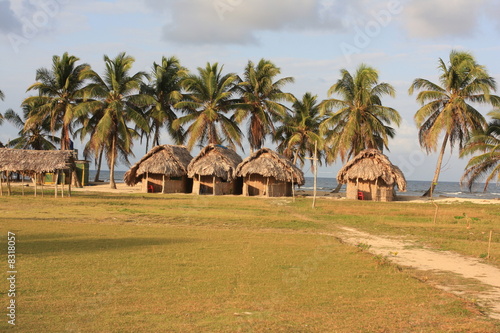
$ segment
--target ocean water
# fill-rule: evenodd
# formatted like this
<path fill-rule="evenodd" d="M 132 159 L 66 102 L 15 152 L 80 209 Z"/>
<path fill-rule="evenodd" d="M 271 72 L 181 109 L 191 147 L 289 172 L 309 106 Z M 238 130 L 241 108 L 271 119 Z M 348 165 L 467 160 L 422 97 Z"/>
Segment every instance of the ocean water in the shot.
<path fill-rule="evenodd" d="M 466 187 L 461 187 L 459 182 L 439 182 L 434 192 L 434 196 L 440 196 L 466 198 L 476 198 L 491 199 L 500 198 L 500 184 L 490 183 L 487 192 L 483 192 L 484 184 L 476 184 L 473 188 L 471 193 Z M 407 192 L 398 192 L 397 195 L 408 196 L 422 196 L 429 187 L 430 185 L 430 181 L 411 181 L 407 181 Z M 337 184 L 336 179 L 332 178 L 324 178 L 318 177 L 317 182 L 317 189 L 321 191 L 331 191 L 336 188 Z M 300 188 L 306 190 L 312 190 L 314 181 L 312 177 L 305 177 L 305 184 Z M 115 182 L 123 182 L 123 177 L 126 171 L 115 171 Z M 109 171 L 101 171 L 100 179 L 104 181 L 109 181 Z M 89 175 L 91 181 L 93 181 L 95 176 L 95 170 L 90 170 Z M 345 185 L 341 188 L 340 192 L 345 192 Z"/>

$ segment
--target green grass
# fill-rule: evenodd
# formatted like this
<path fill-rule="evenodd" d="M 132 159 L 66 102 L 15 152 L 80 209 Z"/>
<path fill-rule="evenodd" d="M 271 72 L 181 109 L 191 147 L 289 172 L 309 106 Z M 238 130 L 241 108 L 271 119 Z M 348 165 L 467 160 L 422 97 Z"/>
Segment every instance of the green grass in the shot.
<path fill-rule="evenodd" d="M 365 203 L 319 199 L 317 210 L 312 210 L 308 199 L 274 199 L 177 195 L 130 195 L 92 194 L 79 192 L 68 198 L 13 196 L 0 198 L 0 231 L 5 240 L 8 230 L 17 234 L 18 292 L 17 326 L 13 330 L 21 332 L 350 332 L 494 332 L 500 329 L 498 322 L 487 319 L 475 305 L 434 289 L 418 280 L 411 271 L 397 269 L 354 247 L 344 245 L 334 237 L 323 235 L 336 231 L 338 226 L 352 226 L 371 232 L 410 235 L 438 248 L 460 248 L 461 252 L 471 255 L 485 251 L 482 232 L 492 229 L 496 232 L 491 262 L 498 264 L 500 249 L 498 245 L 498 206 L 449 205 L 441 208 L 437 225 L 432 224 L 433 206 L 404 203 Z M 453 217 L 463 213 L 479 219 L 468 229 Z M 0 292 L 5 305 L 7 285 L 4 279 Z M 0 323 L 0 330 L 11 329 L 4 318 Z"/>

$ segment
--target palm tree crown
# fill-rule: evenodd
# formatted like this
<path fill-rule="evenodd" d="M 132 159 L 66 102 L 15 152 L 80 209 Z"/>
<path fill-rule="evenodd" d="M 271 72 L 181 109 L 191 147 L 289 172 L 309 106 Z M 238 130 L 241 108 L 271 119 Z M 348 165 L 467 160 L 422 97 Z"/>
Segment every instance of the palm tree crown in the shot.
<path fill-rule="evenodd" d="M 479 152 L 479 154 L 471 158 L 466 167 L 466 170 L 460 182 L 465 184 L 471 189 L 475 182 L 486 177 L 484 191 L 486 191 L 489 184 L 492 180 L 500 181 L 500 110 L 495 110 L 489 113 L 492 119 L 485 131 L 481 131 L 474 133 L 461 152 L 461 156 L 471 155 Z"/>
<path fill-rule="evenodd" d="M 276 129 L 276 136 L 282 140 L 278 147 L 278 151 L 282 153 L 286 156 L 293 159 L 295 165 L 299 160 L 302 167 L 307 153 L 310 158 L 314 156 L 315 142 L 317 147 L 319 161 L 321 161 L 324 138 L 320 134 L 319 128 L 323 118 L 320 113 L 317 101 L 317 97 L 308 92 L 304 94 L 302 100 L 297 100 L 292 107 L 291 114 L 287 114 L 283 120 L 283 124 Z"/>
<path fill-rule="evenodd" d="M 114 177 L 114 169 L 118 156 L 123 162 L 128 163 L 128 156 L 132 154 L 133 138 L 137 136 L 137 132 L 128 126 L 129 122 L 133 122 L 140 128 L 147 130 L 148 124 L 139 110 L 142 106 L 155 102 L 151 97 L 139 93 L 144 78 L 148 78 L 145 72 L 138 72 L 130 77 L 129 73 L 135 60 L 136 59 L 121 52 L 116 58 L 112 59 L 104 55 L 105 67 L 104 77 L 99 76 L 95 71 L 89 69 L 81 75 L 90 82 L 84 89 L 87 100 L 78 107 L 78 117 L 88 114 L 92 117 L 97 118 L 89 122 L 93 124 L 89 130 L 90 136 L 90 144 L 96 154 L 102 149 L 106 152 L 110 173 L 110 184 L 112 188 L 116 188 Z"/>
<path fill-rule="evenodd" d="M 276 76 L 280 74 L 280 69 L 269 60 L 261 59 L 257 65 L 249 61 L 245 69 L 244 76 L 244 81 L 240 83 L 242 94 L 242 101 L 235 115 L 235 119 L 239 122 L 249 118 L 248 129 L 248 139 L 252 150 L 257 150 L 261 148 L 267 135 L 275 133 L 275 128 L 273 123 L 282 119 L 286 114 L 286 107 L 279 102 L 286 101 L 293 103 L 295 99 L 292 94 L 283 92 L 282 89 L 286 84 L 295 82 L 292 77 L 287 77 L 274 81 Z"/>
<path fill-rule="evenodd" d="M 424 195 L 431 195 L 438 181 L 443 157 L 448 141 L 452 149 L 456 144 L 461 149 L 469 139 L 472 132 L 482 130 L 486 125 L 486 121 L 480 112 L 473 107 L 471 103 L 500 105 L 500 97 L 490 94 L 496 90 L 495 80 L 489 76 L 485 68 L 477 63 L 473 56 L 468 52 L 451 51 L 449 59 L 449 65 L 439 58 L 439 69 L 441 73 L 439 78 L 440 86 L 428 80 L 420 78 L 415 79 L 409 89 L 409 93 L 413 94 L 415 90 L 420 90 L 416 99 L 422 106 L 416 113 L 414 117 L 416 123 L 419 128 L 419 141 L 421 146 L 429 152 L 436 151 L 439 137 L 444 134 L 433 181 L 429 189 Z"/>
<path fill-rule="evenodd" d="M 72 124 L 74 119 L 74 109 L 81 97 L 81 89 L 83 85 L 81 74 L 85 69 L 89 67 L 87 64 L 75 65 L 80 59 L 65 52 L 61 57 L 57 56 L 53 56 L 53 63 L 51 69 L 41 68 L 37 70 L 36 77 L 37 82 L 29 87 L 27 91 L 34 90 L 38 91 L 39 95 L 27 98 L 23 103 L 40 105 L 33 110 L 27 121 L 28 125 L 37 122 L 42 123 L 48 117 L 51 121 L 51 131 L 55 131 L 56 127 L 60 126 L 61 132 L 61 149 L 71 149 Z"/>
<path fill-rule="evenodd" d="M 321 127 L 326 139 L 327 149 L 327 161 L 331 163 L 339 157 L 344 161 L 356 155 L 363 150 L 369 148 L 375 148 L 381 150 L 388 147 L 388 139 L 394 137 L 394 129 L 389 126 L 392 122 L 399 126 L 402 118 L 395 109 L 382 105 L 381 97 L 385 95 L 395 97 L 395 90 L 389 83 L 378 83 L 379 74 L 375 69 L 362 63 L 357 69 L 354 77 L 345 69 L 341 69 L 341 77 L 328 91 L 329 96 L 336 94 L 341 97 L 324 100 L 320 106 L 322 113 L 328 115 Z"/>
<path fill-rule="evenodd" d="M 181 127 L 175 131 L 172 127 L 172 124 L 177 117 L 173 106 L 182 99 L 181 86 L 182 79 L 187 76 L 188 70 L 180 65 L 180 61 L 175 57 L 167 58 L 163 56 L 160 64 L 154 63 L 153 65 L 151 81 L 149 85 L 144 85 L 142 89 L 142 93 L 147 94 L 153 97 L 155 101 L 146 112 L 147 118 L 151 120 L 151 127 L 153 138 L 153 146 L 160 145 L 161 128 L 165 127 L 170 136 L 176 144 L 182 144 L 184 141 L 184 133 Z"/>
<path fill-rule="evenodd" d="M 227 114 L 236 108 L 236 98 L 238 91 L 238 84 L 240 80 L 237 75 L 231 73 L 222 75 L 223 66 L 207 63 L 206 68 L 198 68 L 198 75 L 188 75 L 182 82 L 183 87 L 187 91 L 182 101 L 176 103 L 175 107 L 187 114 L 173 121 L 174 130 L 178 130 L 182 125 L 191 123 L 185 131 L 189 138 L 187 144 L 189 150 L 198 142 L 200 148 L 206 144 L 221 144 L 226 143 L 233 148 L 237 145 L 241 146 L 241 132 L 238 126 L 232 117 Z"/>

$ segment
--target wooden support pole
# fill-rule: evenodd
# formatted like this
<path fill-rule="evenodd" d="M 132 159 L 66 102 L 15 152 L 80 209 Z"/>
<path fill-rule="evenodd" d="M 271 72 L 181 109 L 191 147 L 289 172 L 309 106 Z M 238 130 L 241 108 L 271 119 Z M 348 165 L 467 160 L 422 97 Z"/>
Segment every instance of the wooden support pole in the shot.
<path fill-rule="evenodd" d="M 21 176 L 22 190 L 22 196 L 26 195 L 25 194 L 24 191 L 25 193 L 24 188 L 24 175 Z"/>
<path fill-rule="evenodd" d="M 162 188 L 162 193 L 165 194 L 165 174 L 163 174 L 162 179 L 163 177 Z"/>
<path fill-rule="evenodd" d="M 65 180 L 66 176 L 65 178 L 65 173 L 63 170 L 62 175 L 62 176 L 61 197 L 64 197 L 64 187 L 66 179 Z"/>
<path fill-rule="evenodd" d="M 70 179 L 68 187 L 68 196 L 71 197 L 71 188 L 73 180 L 74 179 L 76 175 L 75 175 L 71 170 L 69 174 Z"/>
<path fill-rule="evenodd" d="M 213 176 L 213 194 L 215 197 L 216 193 L 216 178 L 217 177 Z"/>
<path fill-rule="evenodd" d="M 0 196 L 3 196 L 3 173 L 4 175 L 3 171 L 1 172 L 0 173 Z"/>
<path fill-rule="evenodd" d="M 10 178 L 10 172 L 7 172 L 7 189 L 8 195 L 9 197 L 12 193 L 11 191 Z"/>
<path fill-rule="evenodd" d="M 59 171 L 56 171 L 55 174 L 53 174 L 55 177 L 55 188 L 54 195 L 55 193 L 55 198 L 57 198 L 58 190 L 58 183 L 59 175 Z"/>
<path fill-rule="evenodd" d="M 37 177 L 38 179 L 37 175 L 38 175 L 35 171 L 34 178 L 34 195 L 36 198 L 37 194 Z"/>

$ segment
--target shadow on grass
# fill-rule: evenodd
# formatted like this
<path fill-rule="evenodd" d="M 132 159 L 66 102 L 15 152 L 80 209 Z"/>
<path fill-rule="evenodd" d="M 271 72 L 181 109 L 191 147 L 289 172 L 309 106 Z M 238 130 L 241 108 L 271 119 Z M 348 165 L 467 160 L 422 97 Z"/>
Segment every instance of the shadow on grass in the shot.
<path fill-rule="evenodd" d="M 49 254 L 47 253 L 57 254 L 83 252 L 120 251 L 127 248 L 147 246 L 158 245 L 166 245 L 197 242 L 197 240 L 192 238 L 144 238 L 129 237 L 125 238 L 119 238 L 115 239 L 105 238 L 98 239 L 92 238 L 64 239 L 42 240 L 26 240 L 18 243 L 18 247 L 19 253 L 26 254 Z"/>

